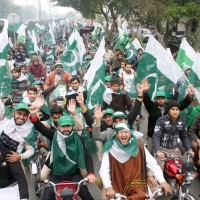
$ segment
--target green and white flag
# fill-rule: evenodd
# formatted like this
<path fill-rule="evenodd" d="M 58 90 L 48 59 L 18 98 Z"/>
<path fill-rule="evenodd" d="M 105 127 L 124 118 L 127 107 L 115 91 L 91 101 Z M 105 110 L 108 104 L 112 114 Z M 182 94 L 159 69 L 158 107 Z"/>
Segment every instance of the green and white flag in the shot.
<path fill-rule="evenodd" d="M 32 32 L 31 39 L 34 45 L 34 51 L 40 53 L 41 53 L 41 51 L 39 47 L 38 48 L 37 39 L 35 33 L 35 32 L 33 29 Z"/>
<path fill-rule="evenodd" d="M 151 85 L 151 86 L 148 92 L 151 98 L 153 99 L 157 91 L 164 91 L 167 93 L 165 94 L 170 93 L 171 89 L 175 86 L 175 84 L 182 74 L 183 73 L 179 66 L 177 64 L 173 59 L 160 44 L 153 36 L 150 36 L 145 50 L 140 61 L 136 72 L 137 74 L 135 80 L 135 84 L 140 83 L 142 83 L 141 82 L 143 78 L 148 78 L 148 80 Z"/>
<path fill-rule="evenodd" d="M 0 34 L 0 97 L 5 96 L 6 96 L 11 93 L 12 93 L 12 89 L 10 79 L 9 73 L 10 74 L 8 65 L 7 64 L 7 56 L 9 44 L 8 35 L 8 20 L 6 19 L 0 19 L 0 21 L 3 21 L 4 25 L 2 32 Z"/>
<path fill-rule="evenodd" d="M 77 72 L 77 70 L 80 66 L 80 56 L 79 51 L 77 45 L 77 41 L 75 37 L 75 33 L 74 31 L 72 36 L 71 34 L 69 41 L 67 43 L 67 47 L 63 54 L 60 58 L 61 61 L 64 65 L 64 70 L 75 75 Z"/>
<path fill-rule="evenodd" d="M 97 51 L 94 58 L 91 63 L 91 65 L 89 69 L 85 75 L 83 79 L 87 81 L 87 106 L 89 110 L 92 110 L 96 104 L 101 104 L 102 106 L 103 100 L 103 94 L 105 90 L 104 79 L 105 81 L 105 68 L 103 60 L 103 57 L 105 53 L 105 39 L 103 38 Z"/>
<path fill-rule="evenodd" d="M 137 51 L 139 48 L 143 48 L 142 47 L 138 39 L 136 38 L 135 38 L 132 43 L 129 44 L 129 43 L 126 45 L 125 52 L 126 53 L 128 62 L 130 62 L 130 63 L 134 61 L 134 60 L 137 55 Z"/>
<path fill-rule="evenodd" d="M 177 57 L 176 61 L 183 70 L 184 70 L 185 66 L 190 66 L 191 68 L 190 73 L 188 77 L 189 82 L 194 86 L 196 90 L 196 93 L 195 91 L 198 100 L 200 100 L 200 94 L 199 96 L 200 88 L 200 58 L 198 55 L 190 45 L 185 38 L 184 38 L 181 43 Z M 185 91 L 188 85 L 188 83 L 186 80 L 185 82 L 185 86 L 182 90 L 181 93 L 185 94 Z M 179 95 L 182 96 L 184 95 Z"/>
<path fill-rule="evenodd" d="M 45 52 L 45 59 L 47 63 L 49 63 L 53 64 L 54 62 L 54 50 L 50 49 L 52 50 Z"/>
<path fill-rule="evenodd" d="M 8 29 L 8 31 L 17 33 L 19 35 L 25 35 L 25 31 L 27 27 L 26 25 L 21 23 L 16 23 L 18 24 L 9 24 Z"/>
<path fill-rule="evenodd" d="M 49 29 L 49 33 L 48 33 L 46 38 L 45 39 L 43 43 L 44 46 L 49 45 L 50 47 L 54 47 L 52 46 L 56 43 L 54 34 L 52 28 L 51 24 L 49 22 L 49 27 L 48 25 Z"/>
<path fill-rule="evenodd" d="M 95 26 L 93 31 L 92 34 L 92 40 L 95 42 L 99 41 L 98 40 L 98 35 L 99 31 L 98 33 L 98 28 L 99 27 Z"/>
<path fill-rule="evenodd" d="M 126 33 L 120 28 L 118 28 L 118 34 L 116 38 L 116 44 L 119 49 L 123 51 L 126 47 L 126 45 L 127 45 L 129 41 L 129 37 L 127 33 Z"/>
<path fill-rule="evenodd" d="M 77 43 L 78 52 L 79 52 L 80 63 L 82 66 L 83 60 L 83 58 L 86 53 L 86 49 L 82 38 L 76 28 L 75 30 L 75 36 Z"/>

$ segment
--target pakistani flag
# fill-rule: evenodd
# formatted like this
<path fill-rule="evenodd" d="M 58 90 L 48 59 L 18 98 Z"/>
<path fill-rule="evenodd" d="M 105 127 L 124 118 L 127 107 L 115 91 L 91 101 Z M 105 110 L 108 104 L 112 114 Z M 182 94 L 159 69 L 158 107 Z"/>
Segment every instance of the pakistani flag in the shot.
<path fill-rule="evenodd" d="M 142 47 L 138 39 L 136 38 L 135 38 L 132 43 L 129 44 L 129 43 L 126 45 L 125 52 L 126 53 L 128 62 L 132 63 L 137 55 L 137 51 L 139 48 L 143 48 Z"/>
<path fill-rule="evenodd" d="M 91 63 L 91 65 L 89 69 L 85 75 L 83 79 L 87 81 L 87 102 L 88 109 L 92 110 L 96 104 L 102 104 L 103 102 L 103 94 L 105 90 L 104 79 L 105 81 L 105 68 L 103 60 L 103 57 L 105 53 L 105 39 L 103 38 L 97 51 L 94 58 Z"/>
<path fill-rule="evenodd" d="M 25 35 L 25 31 L 27 27 L 26 25 L 21 23 L 16 23 L 18 24 L 9 24 L 8 29 L 9 32 L 13 32 L 14 34 L 14 32 L 18 34 L 19 35 Z"/>
<path fill-rule="evenodd" d="M 75 75 L 77 72 L 77 70 L 80 66 L 80 57 L 77 46 L 77 42 L 78 41 L 74 40 L 63 53 L 63 54 L 60 58 L 61 61 L 64 65 L 64 70 Z"/>
<path fill-rule="evenodd" d="M 198 55 L 190 45 L 184 37 L 180 46 L 176 61 L 182 69 L 183 71 L 186 66 L 190 66 L 191 68 L 190 73 L 188 77 L 189 82 L 196 88 L 196 93 L 197 99 L 200 99 L 199 95 L 200 89 L 200 58 Z M 183 87 L 181 93 L 184 93 L 185 95 L 185 91 L 188 85 L 188 83 L 186 80 L 184 89 Z"/>
<path fill-rule="evenodd" d="M 119 49 L 123 51 L 126 47 L 126 45 L 127 45 L 129 41 L 129 37 L 127 33 L 125 32 L 120 28 L 118 28 L 118 34 L 116 38 L 116 44 Z"/>
<path fill-rule="evenodd" d="M 54 62 L 54 50 L 50 49 L 52 50 L 45 52 L 45 59 L 47 63 L 49 63 L 53 64 Z"/>
<path fill-rule="evenodd" d="M 175 61 L 173 59 L 160 44 L 153 36 L 150 36 L 145 50 L 137 68 L 137 74 L 135 79 L 135 83 L 141 83 L 142 79 L 144 78 L 148 78 L 148 80 L 151 85 L 151 86 L 148 92 L 153 100 L 155 94 L 158 90 L 160 91 L 164 91 L 168 94 L 174 86 L 177 81 L 182 74 L 182 71 Z"/>
<path fill-rule="evenodd" d="M 38 46 L 37 38 L 36 37 L 35 32 L 36 31 L 32 30 L 31 40 L 32 40 L 34 47 L 34 51 L 40 53 L 41 53 L 41 51 L 39 47 Z"/>
<path fill-rule="evenodd" d="M 99 34 L 98 29 L 96 25 L 92 33 L 92 40 L 95 42 L 97 42 L 98 38 L 98 32 Z"/>
<path fill-rule="evenodd" d="M 80 61 L 81 66 L 83 62 L 83 58 L 86 53 L 86 49 L 82 38 L 77 30 L 75 28 L 75 36 L 77 43 L 77 48 L 79 53 Z"/>
<path fill-rule="evenodd" d="M 52 48 L 55 43 L 56 43 L 55 38 L 51 24 L 49 22 L 49 33 L 47 35 L 47 37 L 46 37 L 44 42 L 43 43 L 44 46 L 47 45 L 51 46 Z"/>
<path fill-rule="evenodd" d="M 0 19 L 4 24 L 4 26 L 2 31 L 0 34 L 0 97 L 6 96 L 11 93 L 12 93 L 12 89 L 10 81 L 10 77 L 9 74 L 10 74 L 6 59 L 7 59 L 8 48 L 9 46 L 8 33 L 7 28 L 8 30 L 8 20 L 4 19 Z"/>

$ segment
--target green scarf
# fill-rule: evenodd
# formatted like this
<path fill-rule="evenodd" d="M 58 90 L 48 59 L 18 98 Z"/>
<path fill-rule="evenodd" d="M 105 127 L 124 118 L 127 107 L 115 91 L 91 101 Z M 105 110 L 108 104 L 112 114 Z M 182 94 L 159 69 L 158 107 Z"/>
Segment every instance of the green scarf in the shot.
<path fill-rule="evenodd" d="M 84 154 L 83 145 L 79 136 L 76 132 L 72 132 L 69 136 L 64 136 L 61 132 L 57 131 L 54 136 L 52 143 L 51 156 L 50 160 L 51 166 L 53 169 L 53 174 L 56 175 L 67 175 L 76 173 L 77 168 L 85 169 L 85 161 Z"/>
<path fill-rule="evenodd" d="M 133 133 L 132 131 L 131 137 L 128 142 L 128 143 L 124 145 L 122 144 L 121 143 L 116 137 L 116 135 L 111 136 L 104 145 L 103 149 L 103 153 L 109 150 L 112 146 L 114 141 L 116 142 L 118 146 L 122 149 L 128 154 L 133 157 L 136 157 L 139 151 L 139 148 L 138 143 L 136 138 L 133 134 Z"/>

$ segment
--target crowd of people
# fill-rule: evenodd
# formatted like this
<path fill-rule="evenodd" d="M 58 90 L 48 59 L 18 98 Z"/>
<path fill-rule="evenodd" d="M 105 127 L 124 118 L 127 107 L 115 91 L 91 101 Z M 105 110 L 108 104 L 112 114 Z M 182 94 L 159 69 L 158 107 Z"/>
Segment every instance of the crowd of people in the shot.
<path fill-rule="evenodd" d="M 125 53 L 119 49 L 112 50 L 115 45 L 106 44 L 104 57 L 105 69 L 105 91 L 102 97 L 104 105 L 95 105 L 91 113 L 86 104 L 87 92 L 82 84 L 83 75 L 88 69 L 98 47 L 98 43 L 92 40 L 92 33 L 86 33 L 82 36 L 87 51 L 84 57 L 84 65 L 73 75 L 65 71 L 60 58 L 66 50 L 65 42 L 59 40 L 54 47 L 44 46 L 44 53 L 33 52 L 29 54 L 23 44 L 16 44 L 7 56 L 11 84 L 13 92 L 0 100 L 0 193 L 1 199 L 29 199 L 28 185 L 24 169 L 24 161 L 30 159 L 34 156 L 37 131 L 41 133 L 48 141 L 49 152 L 47 156 L 40 175 L 40 180 L 48 179 L 56 184 L 65 181 L 79 181 L 84 177 L 88 178 L 89 183 L 97 183 L 101 191 L 101 200 L 114 199 L 115 192 L 125 195 L 130 200 L 144 200 L 150 189 L 154 191 L 159 184 L 164 190 L 166 195 L 170 195 L 172 190 L 163 175 L 163 159 L 167 153 L 182 157 L 182 152 L 179 148 L 178 138 L 180 139 L 184 150 L 192 155 L 195 165 L 199 170 L 198 159 L 198 153 L 200 145 L 199 127 L 200 121 L 200 115 L 198 111 L 187 129 L 186 122 L 180 118 L 180 112 L 185 109 L 192 103 L 195 91 L 193 86 L 189 86 L 187 93 L 181 101 L 172 100 L 168 103 L 165 92 L 158 91 L 153 101 L 147 92 L 151 86 L 146 78 L 135 86 L 137 96 L 134 100 L 129 96 L 139 63 L 142 58 L 143 49 L 138 49 L 138 53 L 133 62 L 128 62 Z M 86 145 L 85 132 L 93 141 L 100 141 L 103 145 L 103 154 L 99 174 L 95 174 L 92 157 L 92 153 L 97 152 Z M 134 130 L 135 122 L 141 119 L 142 103 L 149 114 L 147 133 L 141 133 L 138 138 L 138 130 Z M 80 188 L 79 196 L 84 200 L 94 199 L 85 185 Z M 45 200 L 56 199 L 52 187 L 46 187 L 42 199 Z M 180 92 L 183 83 L 180 79 L 175 89 Z M 149 138 L 147 144 L 142 143 L 141 136 Z M 57 90 L 62 90 L 62 96 L 57 95 Z M 50 64 L 50 71 L 46 68 Z M 53 56 L 49 57 L 53 51 Z"/>

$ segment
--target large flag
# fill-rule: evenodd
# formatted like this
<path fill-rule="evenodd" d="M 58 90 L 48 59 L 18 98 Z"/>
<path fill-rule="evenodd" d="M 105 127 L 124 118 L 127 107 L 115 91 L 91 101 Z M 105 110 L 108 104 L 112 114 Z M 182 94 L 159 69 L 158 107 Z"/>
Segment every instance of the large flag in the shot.
<path fill-rule="evenodd" d="M 139 83 L 141 82 L 143 78 L 148 78 L 148 80 L 151 85 L 150 90 L 149 88 L 149 93 L 152 99 L 153 99 L 157 91 L 165 91 L 166 93 L 170 93 L 171 89 L 172 89 L 179 78 L 183 73 L 181 69 L 173 59 L 160 44 L 153 36 L 150 36 L 146 47 L 142 57 L 137 68 L 137 73 L 135 81 L 135 83 Z"/>
<path fill-rule="evenodd" d="M 105 90 L 104 80 L 105 78 L 105 68 L 103 60 L 103 57 L 105 53 L 105 39 L 103 38 L 97 51 L 93 60 L 92 59 L 91 65 L 84 77 L 84 81 L 85 79 L 87 82 L 87 93 L 88 91 L 87 98 L 87 102 L 86 102 L 89 109 L 92 110 L 96 104 L 102 104 L 103 102 L 103 94 Z"/>
<path fill-rule="evenodd" d="M 18 24 L 9 24 L 8 29 L 8 31 L 17 33 L 19 35 L 25 35 L 25 31 L 27 27 L 26 25 L 21 23 L 16 23 Z"/>
<path fill-rule="evenodd" d="M 86 49 L 82 38 L 77 30 L 75 28 L 75 37 L 77 42 L 77 46 L 80 58 L 80 63 L 82 66 L 83 60 L 83 58 L 86 53 Z"/>
<path fill-rule="evenodd" d="M 76 74 L 78 69 L 81 65 L 80 64 L 80 57 L 79 50 L 77 46 L 77 42 L 75 32 L 72 33 L 74 34 L 72 34 L 67 42 L 67 47 L 60 59 L 61 61 L 64 65 L 64 70 L 75 75 Z"/>
<path fill-rule="evenodd" d="M 118 34 L 116 38 L 116 44 L 119 49 L 123 51 L 128 43 L 129 41 L 129 37 L 127 33 L 125 32 L 120 28 L 118 28 Z"/>
<path fill-rule="evenodd" d="M 51 46 L 52 48 L 55 43 L 56 43 L 55 38 L 52 27 L 49 21 L 49 27 L 48 25 L 49 29 L 49 32 L 46 37 L 43 43 L 44 46 L 47 45 Z"/>
<path fill-rule="evenodd" d="M 200 58 L 198 55 L 190 45 L 185 38 L 184 38 L 181 43 L 177 57 L 176 61 L 183 70 L 186 66 L 190 66 L 191 68 L 190 73 L 188 77 L 189 82 L 196 88 L 196 93 L 197 99 L 200 99 L 200 94 L 199 96 L 200 88 Z M 185 95 L 185 88 L 187 88 L 188 83 L 186 80 L 185 85 L 186 86 L 182 89 L 181 93 L 184 93 Z"/>
<path fill-rule="evenodd" d="M 0 34 L 0 97 L 5 96 L 6 96 L 12 92 L 11 84 L 10 82 L 10 78 L 9 74 L 10 74 L 6 59 L 7 59 L 8 47 L 9 47 L 8 32 L 8 20 L 6 19 L 0 19 L 0 21 L 3 21 L 4 25 L 2 32 Z"/>
<path fill-rule="evenodd" d="M 128 43 L 126 46 L 125 50 L 127 57 L 128 62 L 130 62 L 130 63 L 134 61 L 134 60 L 137 55 L 137 51 L 139 48 L 143 48 L 142 47 L 138 39 L 136 38 L 135 38 L 132 43 Z"/>

